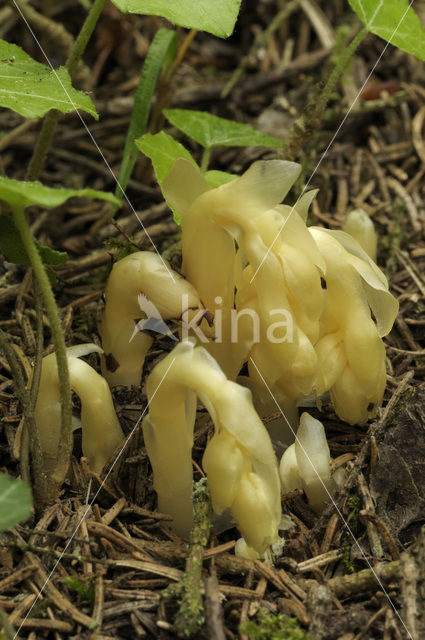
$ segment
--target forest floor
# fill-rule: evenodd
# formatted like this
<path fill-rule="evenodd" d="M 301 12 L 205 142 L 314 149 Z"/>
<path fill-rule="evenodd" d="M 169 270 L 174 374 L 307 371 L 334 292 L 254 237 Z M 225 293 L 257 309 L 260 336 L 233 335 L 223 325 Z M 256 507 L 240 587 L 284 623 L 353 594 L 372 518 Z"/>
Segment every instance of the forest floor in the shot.
<path fill-rule="evenodd" d="M 391 289 L 401 305 L 392 333 L 386 338 L 388 381 L 383 407 L 374 423 L 355 428 L 341 422 L 328 406 L 319 416 L 324 421 L 332 456 L 347 464 L 346 484 L 320 519 L 310 510 L 301 491 L 283 498 L 283 510 L 294 520 L 281 555 L 272 566 L 235 557 L 236 528 L 212 537 L 204 556 L 201 590 L 204 594 L 205 622 L 195 638 L 354 640 L 425 638 L 425 536 L 420 529 L 425 520 L 425 241 L 425 145 L 422 139 L 425 110 L 425 64 L 370 35 L 362 42 L 331 101 L 322 122 L 300 155 L 304 180 L 320 190 L 309 215 L 313 224 L 339 229 L 347 211 L 361 207 L 372 217 L 379 235 L 378 262 L 390 280 Z M 70 475 L 60 499 L 40 516 L 0 536 L 0 605 L 10 619 L 1 637 L 37 638 L 106 640 L 132 638 L 175 638 L 176 598 L 162 598 L 165 587 L 182 579 L 188 546 L 167 528 L 167 517 L 155 512 L 156 500 L 141 430 L 137 427 L 107 487 L 85 465 L 76 442 Z M 284 140 L 317 84 L 328 74 L 334 56 L 341 55 L 342 25 L 354 26 L 354 17 L 343 0 L 293 2 L 273 32 L 265 32 L 285 2 L 247 0 L 244 4 L 234 35 L 226 41 L 197 33 L 162 100 L 165 106 L 198 109 L 248 124 Z M 67 344 L 97 341 L 104 285 L 114 254 L 132 244 L 143 250 L 151 247 L 144 231 L 126 203 L 111 225 L 109 204 L 75 200 L 53 211 L 33 211 L 32 230 L 43 242 L 68 253 L 68 262 L 55 268 L 58 280 L 55 289 Z M 165 22 L 153 17 L 124 16 L 108 4 L 84 59 L 91 72 L 80 71 L 78 83 L 89 90 L 101 117 L 97 123 L 84 116 L 87 126 L 115 174 L 118 170 L 141 66 L 155 31 Z M 47 185 L 115 190 L 114 179 L 77 115 L 61 117 L 41 180 Z M 34 304 L 30 274 L 26 268 L 2 262 L 0 266 L 0 327 L 7 333 L 27 374 L 34 354 Z M 141 156 L 126 194 L 160 252 L 178 256 L 179 230 L 163 200 L 148 160 Z M 26 121 L 9 111 L 0 110 L 1 171 L 22 180 L 39 130 L 39 121 Z M 21 416 L 8 363 L 0 356 L 1 469 L 16 477 L 20 472 L 15 435 Z M 221 147 L 213 152 L 210 167 L 239 174 L 255 160 L 277 157 L 274 149 Z M 146 406 L 146 397 L 139 391 L 116 390 L 114 398 L 123 429 L 130 434 Z M 41 55 L 22 21 L 4 6 L 0 37 L 18 43 L 39 60 Z M 58 3 L 34 2 L 35 8 L 47 7 L 54 19 L 75 34 L 85 11 L 72 0 Z M 193 459 L 198 463 L 212 425 L 201 412 Z M 146 368 L 173 345 L 164 338 L 155 344 Z M 40 38 L 56 66 L 64 61 L 59 46 Z M 260 626 L 248 636 L 239 626 L 250 619 Z M 200 162 L 201 149 L 185 138 L 184 142 Z M 221 94 L 237 69 L 239 74 L 225 99 Z M 156 131 L 165 123 L 157 117 L 150 130 Z M 45 320 L 46 351 L 52 350 Z M 295 628 L 282 616 L 297 619 Z M 194 479 L 202 477 L 198 465 Z"/>

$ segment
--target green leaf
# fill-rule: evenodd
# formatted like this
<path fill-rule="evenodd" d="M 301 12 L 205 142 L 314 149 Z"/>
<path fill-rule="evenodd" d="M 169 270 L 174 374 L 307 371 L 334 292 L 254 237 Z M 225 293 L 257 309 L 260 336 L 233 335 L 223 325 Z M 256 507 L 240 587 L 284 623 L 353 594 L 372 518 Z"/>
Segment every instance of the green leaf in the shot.
<path fill-rule="evenodd" d="M 90 188 L 80 189 L 51 188 L 43 185 L 39 181 L 31 182 L 20 181 L 0 176 L 0 199 L 6 202 L 13 207 L 25 207 L 33 205 L 38 205 L 49 208 L 57 207 L 65 202 L 72 197 L 84 197 L 102 200 L 110 202 L 114 204 L 120 204 L 113 194 L 95 190 Z"/>
<path fill-rule="evenodd" d="M 172 137 L 163 131 L 156 134 L 145 134 L 139 139 L 135 141 L 136 146 L 151 160 L 157 181 L 160 187 L 162 186 L 162 181 L 171 169 L 175 161 L 181 157 L 185 158 L 197 166 L 196 162 L 186 148 Z M 173 212 L 174 220 L 179 224 L 180 218 L 177 212 L 167 203 L 170 208 Z"/>
<path fill-rule="evenodd" d="M 194 159 L 186 148 L 172 137 L 163 131 L 156 134 L 146 134 L 136 141 L 136 145 L 145 155 L 151 159 L 156 177 L 159 185 L 162 186 L 163 179 L 168 174 L 176 160 L 182 157 L 188 159 L 195 167 L 197 165 Z M 238 176 L 225 172 L 213 170 L 205 173 L 205 178 L 209 185 L 214 188 L 222 185 L 235 179 Z M 179 225 L 180 219 L 176 211 L 168 203 L 173 212 L 175 220 Z"/>
<path fill-rule="evenodd" d="M 5 474 L 0 472 L 0 531 L 4 531 L 29 518 L 31 514 L 32 502 L 32 497 L 30 488 L 21 480 L 11 478 Z"/>
<path fill-rule="evenodd" d="M 187 28 L 205 31 L 222 38 L 230 36 L 233 31 L 239 12 L 241 0 L 112 0 L 113 4 L 123 12 L 162 16 L 174 24 Z"/>
<path fill-rule="evenodd" d="M 410 6 L 408 0 L 349 0 L 349 4 L 368 30 L 401 49 L 416 56 L 425 61 L 425 30 L 414 10 Z"/>
<path fill-rule="evenodd" d="M 119 185 L 114 193 L 121 201 L 126 188 L 136 161 L 138 151 L 134 141 L 142 135 L 145 131 L 157 81 L 162 68 L 174 60 L 178 39 L 177 33 L 166 29 L 159 29 L 156 34 L 150 46 L 149 51 L 144 63 L 135 97 L 131 120 L 127 135 L 122 162 L 118 179 Z"/>
<path fill-rule="evenodd" d="M 232 181 L 239 176 L 221 171 L 213 170 L 205 172 L 204 176 L 206 180 L 211 187 L 215 188 Z"/>
<path fill-rule="evenodd" d="M 27 254 L 13 219 L 8 214 L 0 214 L 0 250 L 9 262 L 26 265 L 30 265 L 30 261 Z M 67 261 L 67 253 L 57 251 L 43 244 L 34 238 L 35 243 L 44 264 L 51 265 L 62 264 Z"/>
<path fill-rule="evenodd" d="M 162 112 L 174 126 L 206 148 L 211 148 L 218 145 L 229 146 L 265 146 L 274 148 L 281 147 L 284 140 L 264 134 L 248 125 L 237 123 L 233 121 L 215 116 L 201 111 L 178 109 L 166 109 Z"/>
<path fill-rule="evenodd" d="M 156 134 L 146 134 L 139 139 L 135 141 L 137 146 L 147 157 L 151 159 L 156 177 L 159 185 L 161 186 L 163 180 L 171 169 L 175 161 L 181 157 L 186 158 L 196 166 L 196 162 L 186 148 L 172 137 L 163 131 Z"/>
<path fill-rule="evenodd" d="M 0 39 L 0 106 L 9 108 L 27 118 L 39 118 L 53 108 L 65 113 L 80 109 L 87 112 L 97 119 L 97 112 L 90 98 L 84 93 L 73 89 L 68 71 L 63 66 L 54 71 L 48 67 L 35 61 L 18 46 Z"/>

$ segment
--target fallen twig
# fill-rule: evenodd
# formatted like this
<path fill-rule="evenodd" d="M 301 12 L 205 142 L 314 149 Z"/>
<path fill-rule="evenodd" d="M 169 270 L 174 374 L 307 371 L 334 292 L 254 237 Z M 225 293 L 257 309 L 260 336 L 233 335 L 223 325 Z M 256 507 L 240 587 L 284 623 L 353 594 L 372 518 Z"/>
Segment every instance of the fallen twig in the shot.
<path fill-rule="evenodd" d="M 167 588 L 162 595 L 166 597 L 178 597 L 180 601 L 180 606 L 175 618 L 174 626 L 176 631 L 183 634 L 187 638 L 191 637 L 197 632 L 204 622 L 204 612 L 201 594 L 201 579 L 204 550 L 208 543 L 211 527 L 212 512 L 209 493 L 206 479 L 202 479 L 196 484 L 193 496 L 193 505 L 194 521 L 189 544 L 189 552 L 186 563 L 184 576 L 180 582 Z"/>

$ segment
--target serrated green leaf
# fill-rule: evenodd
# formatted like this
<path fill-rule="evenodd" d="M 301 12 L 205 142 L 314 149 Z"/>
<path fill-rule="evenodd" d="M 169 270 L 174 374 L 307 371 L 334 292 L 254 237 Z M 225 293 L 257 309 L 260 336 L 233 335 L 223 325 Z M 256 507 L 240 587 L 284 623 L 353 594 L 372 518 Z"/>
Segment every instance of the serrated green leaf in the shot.
<path fill-rule="evenodd" d="M 0 472 L 0 531 L 4 531 L 29 518 L 31 514 L 32 502 L 32 497 L 30 487 L 20 480 L 11 478 L 5 474 Z"/>
<path fill-rule="evenodd" d="M 13 219 L 8 214 L 0 214 L 0 250 L 9 262 L 26 265 L 30 265 L 30 261 L 27 254 Z M 57 251 L 43 244 L 34 238 L 34 241 L 44 264 L 51 265 L 62 264 L 66 262 L 67 258 L 67 253 Z"/>
<path fill-rule="evenodd" d="M 115 193 L 116 197 L 121 199 L 126 188 L 135 164 L 137 156 L 137 148 L 135 144 L 135 139 L 140 137 L 145 132 L 154 93 L 161 70 L 171 64 L 175 57 L 178 39 L 177 32 L 166 29 L 159 29 L 155 35 L 144 63 L 135 97 L 131 120 L 127 135 L 122 162 L 118 179 L 118 184 Z"/>
<path fill-rule="evenodd" d="M 415 12 L 410 6 L 409 0 L 349 0 L 349 4 L 368 30 L 401 49 L 416 56 L 425 61 L 425 30 Z"/>
<path fill-rule="evenodd" d="M 239 12 L 241 0 L 112 0 L 113 4 L 123 12 L 162 16 L 174 24 L 187 28 L 205 31 L 222 38 L 230 36 L 233 31 Z"/>
<path fill-rule="evenodd" d="M 281 139 L 264 134 L 248 125 L 242 124 L 200 111 L 179 109 L 166 109 L 162 112 L 174 126 L 206 148 L 211 148 L 218 145 L 227 146 L 265 146 L 274 148 L 281 147 L 283 143 Z"/>
<path fill-rule="evenodd" d="M 213 170 L 205 172 L 204 176 L 206 180 L 211 187 L 215 188 L 232 181 L 238 177 L 237 175 L 221 171 Z"/>
<path fill-rule="evenodd" d="M 157 181 L 160 187 L 162 186 L 162 181 L 171 169 L 175 161 L 181 157 L 185 158 L 197 166 L 196 162 L 186 148 L 172 137 L 163 131 L 156 134 L 145 134 L 135 142 L 136 146 L 151 160 Z M 180 218 L 177 212 L 168 204 L 173 212 L 174 220 L 179 224 Z"/>
<path fill-rule="evenodd" d="M 49 265 L 57 265 L 66 263 L 68 256 L 66 252 L 58 251 L 42 243 L 35 239 L 35 243 L 38 250 L 41 256 L 43 263 Z"/>
<path fill-rule="evenodd" d="M 32 182 L 20 181 L 0 176 L 0 199 L 6 202 L 13 207 L 24 207 L 35 205 L 51 208 L 61 205 L 72 197 L 84 197 L 102 200 L 110 202 L 114 204 L 120 204 L 113 194 L 95 190 L 90 188 L 80 189 L 53 188 L 42 185 L 39 181 Z"/>
<path fill-rule="evenodd" d="M 181 157 L 185 158 L 197 166 L 195 161 L 187 149 L 180 143 L 171 136 L 163 131 L 156 134 L 146 134 L 134 142 L 141 152 L 151 159 L 157 181 L 161 187 L 162 181 L 171 169 L 175 161 Z"/>
<path fill-rule="evenodd" d="M 0 39 L 0 106 L 11 109 L 27 118 L 39 118 L 51 109 L 56 109 L 64 113 L 71 112 L 80 109 L 87 112 L 97 119 L 97 113 L 93 103 L 88 95 L 73 88 L 68 71 L 63 66 L 54 71 L 48 67 L 34 60 L 18 46 Z"/>

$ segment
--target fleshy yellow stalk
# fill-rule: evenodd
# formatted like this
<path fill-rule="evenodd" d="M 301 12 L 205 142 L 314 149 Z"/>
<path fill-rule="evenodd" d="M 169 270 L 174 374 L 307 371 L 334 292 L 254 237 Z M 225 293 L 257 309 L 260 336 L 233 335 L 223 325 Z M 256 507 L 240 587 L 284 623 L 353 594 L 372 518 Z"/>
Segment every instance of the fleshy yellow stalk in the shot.
<path fill-rule="evenodd" d="M 250 391 L 227 379 L 216 362 L 203 347 L 197 347 L 194 339 L 187 339 L 176 346 L 152 371 L 146 385 L 149 402 L 149 414 L 143 421 L 145 441 L 154 474 L 154 486 L 158 496 L 158 509 L 173 516 L 173 528 L 181 536 L 188 536 L 192 523 L 192 466 L 191 455 L 197 396 L 209 412 L 215 425 L 215 433 L 204 452 L 203 465 L 207 474 L 214 511 L 219 514 L 229 508 L 247 544 L 261 554 L 274 542 L 278 535 L 278 525 L 281 517 L 279 480 L 276 461 L 270 439 L 253 406 Z"/>
<path fill-rule="evenodd" d="M 145 251 L 131 254 L 115 264 L 108 279 L 105 292 L 105 306 L 101 326 L 101 335 L 104 354 L 102 361 L 102 373 L 111 386 L 121 384 L 127 386 L 140 384 L 145 355 L 153 343 L 153 337 L 149 334 L 135 330 L 137 322 L 147 316 L 140 306 L 139 299 L 140 294 L 144 295 L 147 302 L 162 320 L 179 319 L 190 310 L 197 310 L 203 307 L 193 286 L 172 269 L 160 256 L 155 253 Z M 183 303 L 188 306 L 182 308 Z"/>
<path fill-rule="evenodd" d="M 310 231 L 326 263 L 326 284 L 325 307 L 321 322 L 322 335 L 315 348 L 319 361 L 320 375 L 316 383 L 316 391 L 319 396 L 329 389 L 336 412 L 342 419 L 352 424 L 362 424 L 375 415 L 381 403 L 386 383 L 385 350 L 381 337 L 390 330 L 398 310 L 398 303 L 388 290 L 388 284 L 384 275 L 350 235 L 343 232 L 328 231 L 313 227 Z M 371 308 L 376 320 L 376 325 L 371 316 Z"/>
<path fill-rule="evenodd" d="M 82 447 L 83 453 L 87 458 L 90 468 L 99 474 L 115 450 L 123 440 L 124 436 L 117 418 L 108 384 L 97 372 L 79 357 L 94 352 L 101 352 L 100 348 L 92 344 L 74 346 L 67 349 L 67 354 L 71 388 L 77 393 L 81 401 Z M 45 461 L 46 475 L 54 470 L 60 438 L 60 424 L 61 408 L 57 368 L 55 354 L 53 353 L 43 358 L 39 391 L 35 408 L 35 420 L 39 435 L 41 448 Z"/>
<path fill-rule="evenodd" d="M 297 488 L 303 488 L 312 509 L 317 513 L 321 513 L 330 501 L 337 487 L 335 480 L 331 476 L 330 464 L 331 460 L 330 453 L 323 424 L 305 411 L 301 417 L 295 443 L 290 446 L 282 456 L 279 469 L 283 492 L 287 493 Z"/>
<path fill-rule="evenodd" d="M 362 209 L 355 209 L 347 214 L 342 225 L 342 230 L 352 236 L 359 243 L 361 247 L 368 255 L 372 260 L 376 262 L 377 246 L 377 236 L 373 222 L 366 212 Z"/>
<path fill-rule="evenodd" d="M 297 203 L 297 210 L 279 206 L 300 172 L 300 166 L 294 163 L 279 161 L 256 162 L 239 178 L 216 189 L 210 189 L 197 169 L 183 159 L 178 159 L 162 185 L 166 198 L 178 210 L 182 220 L 183 271 L 207 306 L 218 299 L 223 301 L 220 309 L 223 327 L 220 344 L 213 342 L 205 346 L 233 380 L 242 364 L 251 356 L 279 399 L 294 401 L 303 393 L 310 393 L 317 371 L 317 360 L 313 345 L 319 334 L 319 319 L 323 304 L 319 270 L 323 261 L 302 220 L 315 193 L 308 193 Z M 230 316 L 235 304 L 234 290 L 236 289 L 237 328 Z M 187 182 L 197 187 L 183 193 L 183 185 Z M 258 377 L 254 367 L 249 372 L 255 381 Z M 263 383 L 257 379 L 257 388 L 264 389 Z"/>

